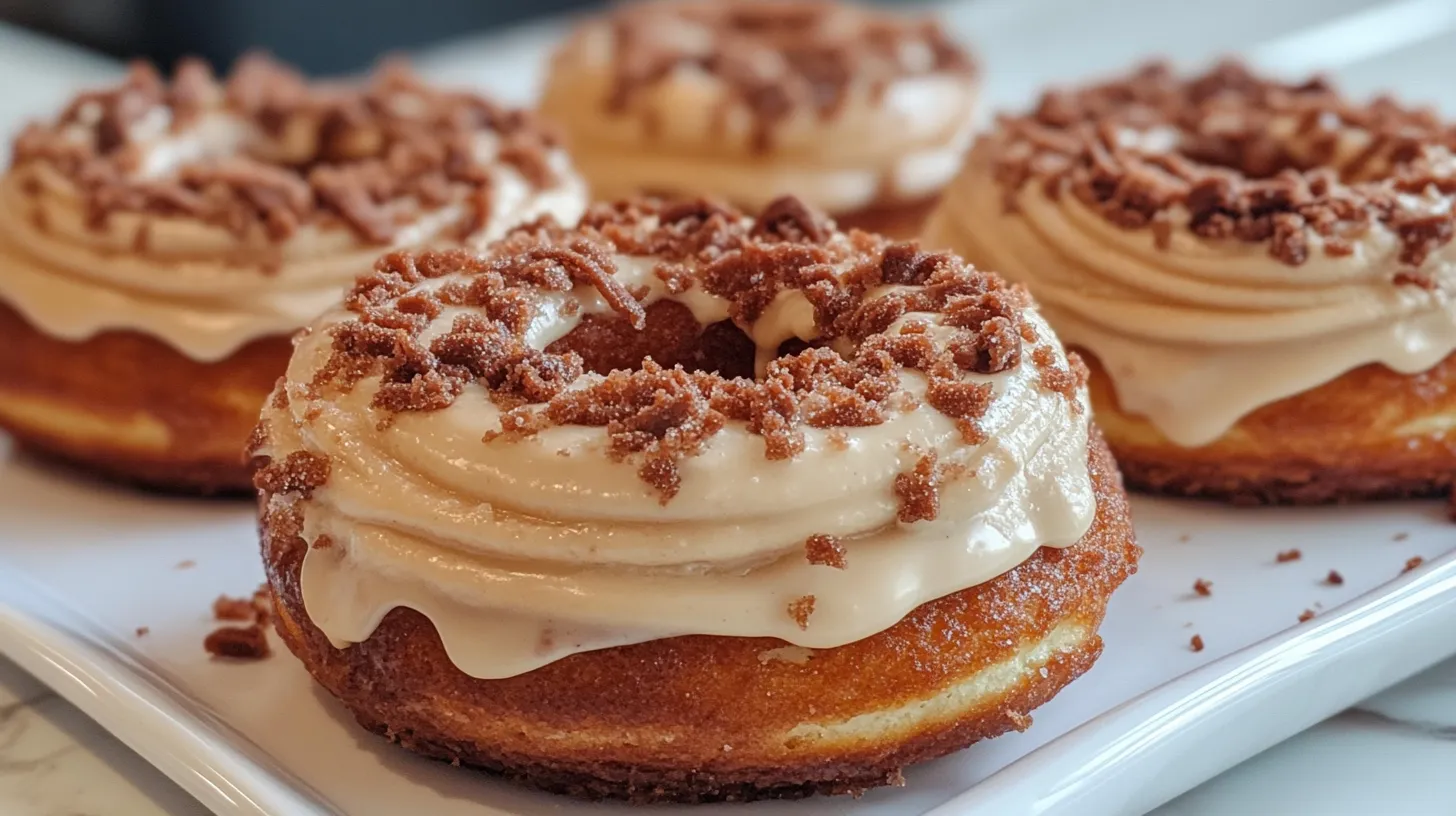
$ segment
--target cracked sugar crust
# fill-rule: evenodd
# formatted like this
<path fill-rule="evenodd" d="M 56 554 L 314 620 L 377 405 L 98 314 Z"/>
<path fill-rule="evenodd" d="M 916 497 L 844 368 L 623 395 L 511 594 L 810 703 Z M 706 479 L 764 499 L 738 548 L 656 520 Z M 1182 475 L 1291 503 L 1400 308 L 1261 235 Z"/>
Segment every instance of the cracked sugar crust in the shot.
<path fill-rule="evenodd" d="M 1124 79 L 1077 89 L 1047 91 L 1030 114 L 1002 118 L 992 139 L 996 177 L 1014 210 L 1014 195 L 1027 185 L 1038 185 L 1053 199 L 1068 194 L 1122 229 L 1151 229 L 1158 246 L 1167 248 L 1177 220 L 1197 237 L 1267 243 L 1270 256 L 1295 267 L 1319 253 L 1338 258 L 1354 252 L 1354 241 L 1379 224 L 1399 237 L 1403 270 L 1394 283 L 1429 286 L 1429 279 L 1412 271 L 1455 235 L 1456 213 L 1408 205 L 1409 196 L 1456 196 L 1456 173 L 1449 152 L 1456 144 L 1456 131 L 1428 109 L 1406 107 L 1385 96 L 1361 105 L 1347 100 L 1324 78 L 1291 85 L 1259 77 L 1240 63 L 1226 62 L 1201 75 L 1180 78 L 1164 63 L 1147 64 Z"/>
<path fill-rule="evenodd" d="M 134 63 L 120 85 L 77 95 L 53 122 L 28 125 L 13 143 L 12 165 L 16 172 L 36 163 L 54 168 L 79 190 L 92 228 L 103 228 L 112 212 L 132 212 L 195 218 L 243 237 L 256 234 L 266 241 L 283 242 L 307 224 L 339 222 L 367 243 L 390 244 L 399 230 L 424 212 L 460 199 L 467 205 L 459 229 L 465 235 L 484 224 L 490 216 L 493 162 L 511 166 L 531 185 L 540 190 L 558 182 L 547 158 L 555 138 L 527 112 L 504 108 L 479 95 L 433 88 L 399 63 L 388 63 L 362 82 L 350 85 L 314 82 L 263 55 L 253 54 L 240 59 L 230 76 L 220 82 L 200 59 L 183 59 L 169 81 L 146 63 Z M 190 160 L 163 174 L 142 172 L 153 141 L 181 136 L 208 116 L 231 116 L 255 133 L 238 148 Z M 478 155 L 476 143 L 482 136 L 499 141 L 497 156 L 489 162 Z M 35 194 L 41 185 L 32 179 L 26 186 Z"/>
<path fill-rule="evenodd" d="M 663 202 L 646 199 L 595 206 L 572 228 L 543 219 L 512 232 L 482 257 L 462 252 L 391 253 L 359 281 L 344 301 L 353 318 L 331 328 L 331 354 L 309 385 L 316 390 L 349 389 L 367 376 L 381 378 L 371 405 L 384 416 L 446 409 L 473 383 L 482 386 L 502 411 L 501 427 L 480 429 L 486 442 L 518 440 L 560 424 L 602 427 L 608 432 L 608 456 L 636 464 L 638 474 L 667 503 L 680 488 L 679 463 L 698 454 L 732 420 L 763 439 L 766 459 L 792 459 L 806 448 L 805 428 L 842 429 L 878 425 L 904 410 L 936 410 L 953 419 L 968 442 L 985 441 L 977 423 L 994 400 L 992 387 L 967 375 L 999 373 L 1032 358 L 1046 389 L 1068 393 L 1081 381 L 1046 345 L 1025 355 L 1027 293 L 948 255 L 858 232 L 841 233 L 823 216 L 794 199 L 777 200 L 755 220 L 710 201 Z M 734 324 L 749 327 L 784 291 L 800 292 L 812 308 L 817 336 L 813 343 L 786 343 L 756 379 L 657 363 L 649 355 L 637 368 L 591 373 L 576 351 L 534 348 L 525 340 L 543 295 L 583 288 L 596 291 L 619 320 L 636 332 L 644 326 L 645 308 L 612 274 L 618 256 L 648 257 L 659 277 L 681 292 L 699 287 L 726 301 Z M 918 477 L 902 518 L 934 518 L 936 480 Z M 904 390 L 900 374 L 917 370 L 928 380 L 925 404 Z M 936 316 L 950 340 L 936 344 L 924 320 L 898 321 L 911 312 Z M 444 332 L 424 333 L 448 307 L 457 311 Z"/>

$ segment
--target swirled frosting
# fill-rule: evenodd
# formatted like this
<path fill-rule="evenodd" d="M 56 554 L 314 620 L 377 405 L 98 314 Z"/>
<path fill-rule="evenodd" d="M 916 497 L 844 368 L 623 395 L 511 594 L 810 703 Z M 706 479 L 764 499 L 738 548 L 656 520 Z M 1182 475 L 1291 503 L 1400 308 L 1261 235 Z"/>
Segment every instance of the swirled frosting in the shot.
<path fill-rule="evenodd" d="M 264 413 L 259 454 L 272 462 L 259 473 L 270 516 L 293 515 L 309 543 L 300 584 L 310 619 L 340 647 L 363 641 L 391 609 L 408 606 L 431 619 L 456 666 L 476 677 L 510 677 L 579 651 L 689 634 L 776 638 L 811 649 L 839 646 L 884 630 L 922 603 L 995 578 L 1043 546 L 1070 546 L 1087 531 L 1096 508 L 1087 470 L 1088 427 L 1085 391 L 1051 331 L 1020 294 L 948 257 L 881 243 L 855 247 L 843 233 L 808 239 L 751 238 L 754 222 L 648 211 L 634 214 L 628 228 L 610 220 L 547 237 L 518 234 L 474 267 L 458 258 L 385 259 L 378 278 L 355 292 L 354 310 L 331 313 L 300 341 L 281 390 Z M 635 321 L 633 308 L 668 300 L 684 304 L 702 324 L 731 319 L 765 358 L 757 382 L 652 366 L 636 372 L 587 373 L 547 350 L 594 314 Z M 477 316 L 520 301 L 492 275 L 531 281 L 528 313 L 510 319 L 516 344 L 499 345 Z M 369 364 L 370 321 L 410 326 L 418 342 L 386 351 L 395 363 Z M 737 289 L 718 274 L 758 258 L 761 287 Z M 789 338 L 837 346 L 775 357 Z M 495 293 L 461 305 L 490 284 Z M 388 305 L 421 318 L 401 321 Z M 805 390 L 810 371 L 827 377 Z M 559 271 L 580 271 L 543 287 Z"/>
<path fill-rule="evenodd" d="M 1146 69 L 1133 80 L 1068 95 L 1049 94 L 1035 115 L 1006 121 L 978 144 L 925 230 L 926 244 L 951 249 L 1030 287 L 1063 340 L 1096 355 L 1111 379 L 1123 410 L 1145 416 L 1171 441 L 1188 447 L 1213 442 L 1254 409 L 1316 387 L 1364 364 L 1379 363 L 1406 374 L 1426 370 L 1456 350 L 1456 250 L 1451 243 L 1456 164 L 1444 143 L 1451 137 L 1426 115 L 1379 103 L 1367 109 L 1342 106 L 1325 85 L 1281 86 L 1258 82 L 1237 66 L 1226 66 L 1181 85 L 1160 68 Z M 1075 123 L 1097 114 L 1096 133 Z M 1229 166 L 1249 172 L 1263 162 L 1259 175 L 1236 177 Z M 1175 113 L 1148 100 L 1177 99 Z"/>
<path fill-rule="evenodd" d="M 519 114 L 497 109 L 484 99 L 432 89 L 395 67 L 358 86 L 307 85 L 289 71 L 259 58 L 247 58 L 224 86 L 199 63 L 185 63 L 170 84 L 139 65 L 118 88 L 81 95 L 53 124 L 34 125 L 17 139 L 12 166 L 0 183 L 0 297 L 48 334 L 76 341 L 110 329 L 131 329 L 157 337 L 196 360 L 222 359 L 253 339 L 290 333 L 319 315 L 381 251 L 400 246 L 485 243 L 524 221 L 546 214 L 571 219 L 584 209 L 585 193 L 566 156 Z"/>
<path fill-rule="evenodd" d="M 971 61 L 932 23 L 820 0 L 785 2 L 734 0 L 730 2 L 636 3 L 584 24 L 555 54 L 541 106 L 543 113 L 565 127 L 575 159 L 598 197 L 608 199 L 640 193 L 714 195 L 755 211 L 785 193 L 835 214 L 930 198 L 954 175 L 969 140 L 976 86 Z"/>

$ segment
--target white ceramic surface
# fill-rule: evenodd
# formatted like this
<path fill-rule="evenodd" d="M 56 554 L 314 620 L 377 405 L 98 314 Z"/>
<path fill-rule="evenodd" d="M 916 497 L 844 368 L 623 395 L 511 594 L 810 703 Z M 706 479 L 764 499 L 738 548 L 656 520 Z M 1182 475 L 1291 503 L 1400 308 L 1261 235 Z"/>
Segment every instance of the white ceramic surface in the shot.
<path fill-rule="evenodd" d="M 1147 555 L 1142 571 L 1115 599 L 1104 632 L 1109 646 L 1099 666 L 1036 714 L 1035 726 L 911 772 L 907 789 L 875 792 L 859 801 L 816 800 L 732 808 L 740 813 L 1138 813 L 1456 649 L 1456 556 L 1441 557 L 1456 539 L 1436 504 L 1314 511 L 1233 511 L 1209 505 L 1141 500 L 1136 507 Z M 287 656 L 252 665 L 216 664 L 200 651 L 211 601 L 218 593 L 247 594 L 260 580 L 248 507 L 143 497 L 91 484 L 5 455 L 0 471 L 0 649 L 79 706 L 219 814 L 514 814 L 612 812 L 507 788 L 475 775 L 414 759 L 357 730 Z M 1021 104 L 1043 82 L 1111 70 L 1152 49 L 1195 63 L 1222 51 L 1245 50 L 1267 66 L 1292 73 L 1327 66 L 1359 93 L 1390 86 L 1408 97 L 1447 103 L 1456 4 L 1442 0 L 1314 0 L 1280 3 L 1234 0 L 1213 4 L 1131 0 L 1102 4 L 1063 0 L 984 0 L 948 10 L 954 24 L 977 42 L 990 78 L 986 93 L 992 105 Z M 520 99 L 529 92 L 547 28 L 437 53 L 427 63 L 439 75 L 487 82 Z M 1214 595 L 1198 599 L 1189 589 L 1199 576 L 1214 581 Z M 1400 577 L 1407 558 L 1420 554 L 1433 563 Z M 1275 565 L 1276 551 L 1300 547 L 1302 560 Z M 2 109 L 37 111 L 23 92 Z M 1320 583 L 1331 567 L 1347 578 L 1340 588 Z M 1208 644 L 1201 654 L 1186 647 L 1195 632 Z M 1322 613 L 1307 625 L 1295 621 L 1306 607 Z"/>
<path fill-rule="evenodd" d="M 910 772 L 907 788 L 874 792 L 858 801 L 829 799 L 735 807 L 735 813 L 857 814 L 960 813 L 1118 813 L 1143 811 L 1456 650 L 1456 556 L 1438 557 L 1454 543 L 1438 503 L 1330 510 L 1229 511 L 1213 505 L 1139 500 L 1135 510 L 1147 552 L 1141 572 L 1115 597 L 1104 632 L 1108 647 L 1097 667 L 1036 714 L 1033 727 Z M 504 786 L 481 776 L 416 759 L 358 730 L 287 655 L 250 665 L 212 661 L 202 651 L 211 602 L 219 593 L 248 594 L 260 581 L 251 509 L 243 504 L 145 497 L 76 480 L 73 475 L 10 456 L 0 471 L 0 650 L 74 702 L 219 814 L 286 816 L 320 813 L 518 814 L 607 812 Z M 1415 554 L 1433 563 L 1403 577 L 1403 564 Z M 1297 545 L 1303 558 L 1279 565 L 1274 555 Z M 1213 581 L 1211 598 L 1191 593 L 1197 577 Z M 1340 588 L 1321 583 L 1332 567 L 1347 578 Z M 1296 618 L 1307 607 L 1322 614 L 1302 626 Z M 1188 649 L 1194 632 L 1207 643 L 1202 654 Z"/>

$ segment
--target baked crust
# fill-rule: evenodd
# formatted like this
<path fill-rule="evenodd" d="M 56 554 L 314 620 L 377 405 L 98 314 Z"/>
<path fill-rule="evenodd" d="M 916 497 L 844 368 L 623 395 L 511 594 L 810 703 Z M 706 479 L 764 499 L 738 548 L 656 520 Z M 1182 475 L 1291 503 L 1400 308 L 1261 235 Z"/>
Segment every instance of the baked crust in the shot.
<path fill-rule="evenodd" d="M 1110 593 L 1135 569 L 1138 556 L 1121 482 L 1107 449 L 1094 431 L 1089 459 L 1099 512 L 1084 539 L 1066 550 L 1043 548 L 1026 562 L 992 581 L 923 605 L 889 630 L 841 648 L 815 651 L 807 661 L 773 658 L 785 644 L 775 639 L 690 636 L 577 654 L 523 675 L 497 681 L 469 678 L 451 664 L 429 620 L 412 610 L 395 609 L 367 641 L 338 651 L 307 617 L 298 582 L 306 544 L 298 536 L 300 518 L 281 504 L 263 519 L 263 548 L 279 634 L 317 680 L 344 703 L 364 727 L 422 755 L 482 769 L 530 786 L 591 799 L 612 798 L 639 802 L 692 802 L 849 793 L 901 781 L 900 769 L 1029 724 L 1029 713 L 1090 667 L 1102 649 L 1097 629 Z M 900 717 L 879 728 L 850 724 L 852 718 L 893 713 Z M 972 679 L 991 684 L 991 693 L 970 692 Z"/>
<path fill-rule="evenodd" d="M 1404 375 L 1378 364 L 1365 365 L 1320 386 L 1255 410 L 1211 444 L 1195 448 L 1180 447 L 1167 439 L 1145 418 L 1127 413 L 1120 406 L 1108 375 L 1092 353 L 1080 350 L 1091 371 L 1089 388 L 1095 414 L 1130 488 L 1151 493 L 1224 499 L 1237 504 L 1317 504 L 1387 498 L 1436 497 L 1451 489 L 1456 479 L 1456 353 L 1421 374 Z"/>
<path fill-rule="evenodd" d="M 160 490 L 190 493 L 243 493 L 251 488 L 251 474 L 242 454 L 261 407 L 292 352 L 288 337 L 278 336 L 253 341 L 223 360 L 211 364 L 195 361 L 155 338 L 132 331 L 108 331 L 81 342 L 64 341 L 39 331 L 8 305 L 0 303 L 0 424 L 29 450 L 72 463 L 95 475 Z"/>

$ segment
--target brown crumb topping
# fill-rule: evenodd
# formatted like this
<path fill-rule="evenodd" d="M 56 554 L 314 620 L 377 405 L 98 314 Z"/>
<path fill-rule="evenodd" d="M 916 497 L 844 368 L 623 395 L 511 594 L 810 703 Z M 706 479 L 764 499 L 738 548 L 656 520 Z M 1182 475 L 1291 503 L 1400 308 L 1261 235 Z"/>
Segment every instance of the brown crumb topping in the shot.
<path fill-rule="evenodd" d="M 812 595 L 805 595 L 796 599 L 789 604 L 787 610 L 789 615 L 797 624 L 802 631 L 807 629 L 809 620 L 815 609 L 816 598 Z"/>
<path fill-rule="evenodd" d="M 332 353 L 311 384 L 314 389 L 349 389 L 368 376 L 381 378 L 373 403 L 386 427 L 394 413 L 435 411 L 453 404 L 471 383 L 480 385 L 503 411 L 500 428 L 484 429 L 485 443 L 514 442 L 556 425 L 605 427 L 612 459 L 635 463 L 639 476 L 667 502 L 681 489 L 680 463 L 700 453 L 731 420 L 762 438 L 767 460 L 790 459 L 806 449 L 806 429 L 827 430 L 829 447 L 848 446 L 842 429 L 882 424 L 898 411 L 920 407 L 899 380 L 902 370 L 920 371 L 927 381 L 926 403 L 954 420 L 969 444 L 985 441 L 978 421 L 991 406 L 993 388 L 967 375 L 996 373 L 1020 365 L 1026 293 L 951 256 L 861 233 L 838 233 L 824 217 L 790 198 L 770 205 L 756 221 L 711 202 L 630 201 L 596 206 L 572 229 L 544 219 L 514 232 L 484 256 L 455 252 L 391 253 L 357 283 L 344 302 L 355 318 L 331 328 Z M 546 295 L 593 288 L 629 329 L 643 331 L 647 311 L 614 276 L 613 255 L 652 257 L 658 276 L 724 298 L 737 325 L 750 325 L 781 292 L 797 290 L 812 304 L 818 336 L 813 344 L 787 342 L 757 380 L 659 364 L 649 357 L 635 369 L 588 373 L 583 358 L 558 343 L 538 351 L 525 338 Z M 902 518 L 934 518 L 939 472 L 902 478 Z M 890 328 L 911 312 L 938 315 L 947 340 L 938 343 L 921 320 Z M 422 340 L 425 328 L 449 306 L 463 309 L 444 332 Z M 258 478 L 284 484 L 288 463 L 261 471 Z M 426 289 L 419 284 L 448 274 L 452 280 Z"/>
<path fill-rule="evenodd" d="M 1193 585 L 1193 589 L 1196 595 L 1203 597 L 1211 596 L 1212 592 L 1212 582 L 1202 578 L 1198 578 Z"/>
<path fill-rule="evenodd" d="M 146 626 L 140 626 L 135 629 L 135 636 L 138 638 L 143 638 L 150 634 L 150 628 Z"/>
<path fill-rule="evenodd" d="M 272 617 L 271 592 L 266 584 L 259 587 L 249 598 L 238 598 L 222 595 L 214 601 L 212 609 L 214 618 L 219 621 L 236 622 L 248 622 L 245 626 L 222 626 L 210 633 L 204 641 L 204 649 L 213 656 L 237 659 L 256 660 L 268 657 L 271 653 L 266 634 L 266 628 Z"/>
<path fill-rule="evenodd" d="M 1300 614 L 1298 618 L 1299 622 L 1302 623 L 1312 620 L 1317 614 L 1313 609 L 1305 609 Z"/>
<path fill-rule="evenodd" d="M 1456 181 L 1439 150 L 1456 147 L 1456 131 L 1427 109 L 1407 108 L 1384 96 L 1362 106 L 1347 101 L 1323 78 L 1290 85 L 1258 77 L 1242 64 L 1226 62 L 1201 75 L 1181 78 L 1164 63 L 1147 64 L 1125 79 L 1073 90 L 1049 90 L 1029 115 L 1003 118 L 992 144 L 996 177 L 1010 201 L 1022 187 L 1035 182 L 1050 196 L 1070 195 L 1122 229 L 1150 229 L 1158 246 L 1167 247 L 1175 208 L 1187 213 L 1187 229 L 1200 238 L 1267 243 L 1271 257 L 1296 266 L 1319 253 L 1340 257 L 1353 252 L 1352 242 L 1379 223 L 1399 237 L 1404 271 L 1391 272 L 1394 285 L 1422 284 L 1425 279 L 1409 272 L 1451 240 L 1456 213 L 1431 214 L 1429 207 L 1408 207 L 1400 197 L 1410 194 L 1456 194 Z M 1354 131 L 1369 135 L 1368 144 L 1351 153 L 1346 136 Z M 1274 124 L 1288 122 L 1294 132 L 1287 136 Z"/>
<path fill-rule="evenodd" d="M 1326 585 L 1337 586 L 1343 585 L 1345 581 L 1341 573 L 1335 570 L 1330 570 L 1325 580 Z"/>
<path fill-rule="evenodd" d="M 923 520 L 932 521 L 939 515 L 940 499 L 939 491 L 941 478 L 937 454 L 933 451 L 921 456 L 913 470 L 896 475 L 894 490 L 899 502 L 898 520 L 904 524 Z"/>
<path fill-rule="evenodd" d="M 970 77 L 975 73 L 971 59 L 935 21 L 881 12 L 824 0 L 741 0 L 725 2 L 698 2 L 625 4 L 618 7 L 608 21 L 614 41 L 613 83 L 606 107 L 615 115 L 630 115 L 651 90 L 683 68 L 708 73 L 728 88 L 729 98 L 715 120 L 722 122 L 734 108 L 747 110 L 753 119 L 753 146 L 761 151 L 772 147 L 774 125 L 806 109 L 823 120 L 833 118 L 849 98 L 852 87 L 867 87 L 877 96 L 899 79 L 940 74 Z"/>
<path fill-rule="evenodd" d="M 270 494 L 297 493 L 306 498 L 316 489 L 327 481 L 330 470 L 330 462 L 325 456 L 305 451 L 295 451 L 288 454 L 283 460 L 270 462 L 255 471 L 254 482 L 256 489 Z"/>
<path fill-rule="evenodd" d="M 1282 551 L 1277 554 L 1275 559 L 1276 563 L 1286 563 L 1301 560 L 1302 554 L 1299 549 L 1289 549 L 1291 550 Z"/>
<path fill-rule="evenodd" d="M 525 112 L 503 108 L 475 94 L 435 89 L 398 63 L 387 64 L 359 84 L 310 83 L 287 67 L 257 54 L 243 57 L 226 81 L 219 81 L 202 61 L 183 60 L 170 82 L 148 64 L 136 63 L 118 86 L 79 94 L 53 123 L 29 125 L 14 142 L 12 165 L 18 173 L 31 164 L 46 164 L 70 180 L 81 193 L 93 227 L 104 227 L 110 214 L 119 211 L 194 218 L 226 229 L 238 237 L 276 243 L 286 240 L 307 224 L 343 223 L 365 242 L 391 243 L 400 227 L 423 213 L 457 201 L 466 203 L 466 221 L 483 223 L 488 214 L 494 162 L 511 165 L 538 188 L 556 183 L 545 158 L 555 141 Z M 203 118 L 220 115 L 237 117 L 261 133 L 230 156 L 196 158 L 161 176 L 136 173 L 151 142 L 179 134 Z M 492 134 L 503 144 L 498 159 L 477 154 L 475 143 L 482 134 Z"/>
<path fill-rule="evenodd" d="M 1414 556 L 1406 561 L 1403 569 L 1403 573 L 1412 571 L 1418 568 L 1424 564 L 1424 558 L 1420 556 Z"/>
<path fill-rule="evenodd" d="M 244 660 L 259 660 L 269 657 L 271 652 L 264 627 L 255 623 L 247 626 L 226 626 L 220 627 L 208 635 L 204 642 L 204 649 L 214 657 Z"/>
<path fill-rule="evenodd" d="M 818 534 L 808 537 L 805 545 L 806 559 L 810 564 L 818 566 L 827 566 L 837 569 L 845 569 L 847 565 L 845 548 L 839 539 L 833 536 Z"/>
<path fill-rule="evenodd" d="M 257 615 L 251 598 L 236 598 L 225 595 L 221 595 L 214 601 L 212 609 L 215 619 L 222 621 L 234 621 L 253 620 Z"/>
<path fill-rule="evenodd" d="M 1205 647 L 1204 641 L 1201 635 L 1195 634 L 1190 638 L 1190 650 L 1196 653 L 1203 651 Z"/>

